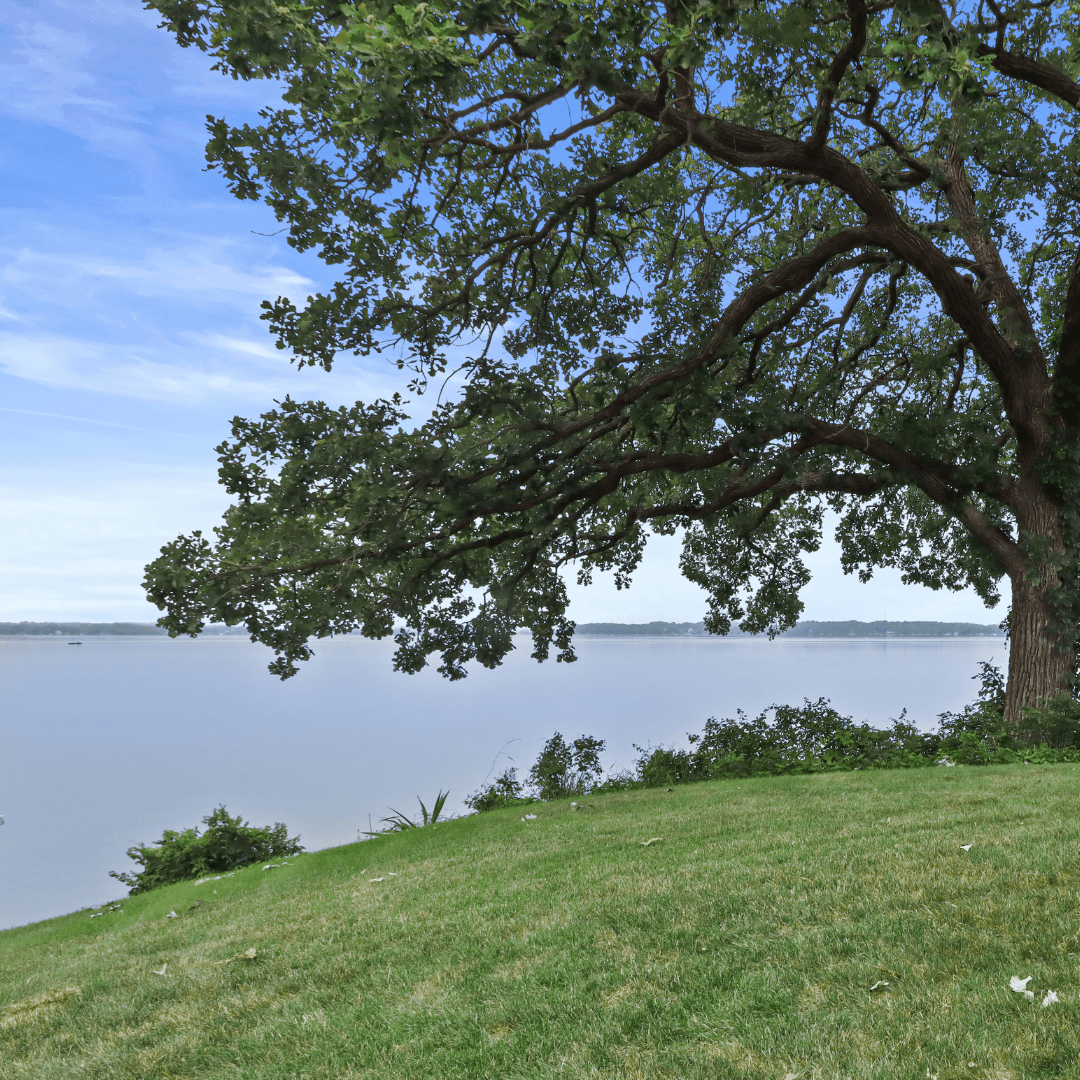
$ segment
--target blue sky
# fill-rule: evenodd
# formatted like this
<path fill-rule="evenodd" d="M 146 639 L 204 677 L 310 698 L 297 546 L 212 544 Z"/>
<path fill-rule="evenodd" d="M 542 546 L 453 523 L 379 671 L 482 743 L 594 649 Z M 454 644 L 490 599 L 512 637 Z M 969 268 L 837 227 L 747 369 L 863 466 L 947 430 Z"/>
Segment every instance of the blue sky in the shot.
<path fill-rule="evenodd" d="M 203 172 L 204 117 L 208 112 L 235 120 L 253 117 L 273 87 L 238 83 L 212 72 L 204 54 L 179 49 L 135 0 L 95 0 L 90 4 L 48 0 L 8 0 L 0 20 L 0 101 L 5 133 L 0 149 L 0 435 L 4 465 L 0 478 L 0 619 L 154 620 L 158 612 L 140 594 L 141 567 L 175 534 L 212 526 L 227 503 L 216 484 L 214 447 L 227 435 L 231 416 L 258 414 L 286 394 L 341 403 L 384 396 L 401 387 L 399 373 L 382 358 L 341 358 L 333 373 L 292 368 L 258 319 L 260 301 L 283 294 L 301 299 L 331 277 L 316 260 L 295 253 L 274 232 L 280 227 L 264 207 L 232 199 L 219 175 Z M 974 594 L 944 594 L 902 585 L 896 573 L 880 573 L 868 586 L 840 573 L 835 548 L 829 544 L 812 560 L 816 580 L 805 590 L 806 618 L 935 619 L 998 622 L 1005 610 L 987 611 Z M 697 620 L 705 608 L 699 589 L 678 577 L 676 542 L 656 542 L 631 591 L 619 593 L 604 583 L 574 592 L 572 615 L 579 621 Z"/>

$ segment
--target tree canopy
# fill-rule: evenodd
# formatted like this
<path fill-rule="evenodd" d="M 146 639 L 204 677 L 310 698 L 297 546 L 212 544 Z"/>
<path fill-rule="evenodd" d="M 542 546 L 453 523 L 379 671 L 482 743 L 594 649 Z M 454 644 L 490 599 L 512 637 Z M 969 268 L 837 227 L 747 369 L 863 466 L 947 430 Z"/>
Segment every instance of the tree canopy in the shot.
<path fill-rule="evenodd" d="M 534 656 L 573 656 L 563 568 L 630 581 L 650 531 L 686 530 L 682 572 L 707 590 L 710 631 L 776 632 L 794 625 L 826 508 L 838 514 L 843 569 L 868 578 L 876 567 L 899 567 L 906 581 L 948 590 L 972 587 L 991 606 L 1005 577 L 1012 588 L 1009 716 L 1068 687 L 1075 663 L 1080 327 L 1080 259 L 1078 255 L 1080 4 L 723 0 L 636 5 L 592 0 L 436 0 L 414 4 L 307 0 L 149 0 L 180 45 L 204 49 L 233 78 L 275 80 L 284 100 L 252 126 L 209 117 L 208 160 L 239 198 L 265 201 L 287 227 L 289 243 L 342 269 L 327 293 L 266 303 L 264 319 L 296 363 L 331 367 L 339 353 L 384 354 L 403 371 L 402 397 L 344 408 L 286 400 L 256 420 L 238 419 L 221 451 L 221 480 L 236 500 L 212 540 L 195 533 L 171 543 L 148 569 L 147 587 L 171 633 L 196 633 L 207 620 L 240 623 L 279 654 L 272 669 L 289 676 L 317 636 L 350 631 L 397 636 L 397 666 L 417 671 L 434 652 L 452 679 L 472 660 L 497 665 L 519 626 L 532 630 Z"/>

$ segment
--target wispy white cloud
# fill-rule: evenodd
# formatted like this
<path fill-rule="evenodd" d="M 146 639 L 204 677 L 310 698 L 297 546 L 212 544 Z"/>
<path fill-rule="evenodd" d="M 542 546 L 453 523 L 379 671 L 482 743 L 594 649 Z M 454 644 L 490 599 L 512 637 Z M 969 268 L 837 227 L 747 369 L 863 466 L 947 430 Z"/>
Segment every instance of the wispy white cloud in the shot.
<path fill-rule="evenodd" d="M 205 139 L 201 121 L 205 110 L 197 107 L 187 116 L 163 107 L 167 101 L 184 100 L 196 106 L 231 103 L 248 111 L 271 98 L 275 89 L 267 84 L 238 82 L 211 71 L 204 56 L 180 50 L 168 34 L 157 27 L 158 16 L 127 0 L 96 0 L 92 6 L 60 0 L 40 0 L 32 6 L 16 7 L 9 1 L 0 48 L 0 114 L 48 127 L 78 138 L 99 153 L 152 167 L 161 154 L 173 152 L 179 139 L 190 150 Z"/>
<path fill-rule="evenodd" d="M 0 412 L 5 413 L 59 420 L 126 431 L 135 431 L 158 435 L 167 435 L 171 433 L 148 427 L 113 422 L 90 417 L 79 416 L 36 410 L 0 406 Z"/>
<path fill-rule="evenodd" d="M 147 105 L 132 94 L 109 92 L 95 72 L 94 40 L 75 28 L 67 29 L 58 10 L 25 9 L 23 18 L 9 17 L 3 63 L 0 69 L 0 110 L 8 116 L 45 125 L 79 137 L 109 152 L 129 157 L 146 136 L 140 129 L 146 121 Z"/>
<path fill-rule="evenodd" d="M 229 347 L 208 344 L 123 346 L 96 343 L 71 337 L 0 333 L 0 370 L 15 377 L 48 387 L 83 390 L 132 398 L 192 406 L 213 404 L 224 412 L 231 407 L 250 406 L 266 407 L 288 394 L 295 398 L 318 397 L 340 403 L 389 396 L 398 382 L 389 375 L 368 374 L 343 361 L 343 370 L 329 377 L 322 370 L 297 369 L 289 365 L 287 355 L 255 342 L 233 341 Z M 249 361 L 253 359 L 260 361 L 254 376 Z M 237 352 L 242 351 L 245 359 L 238 361 Z"/>
<path fill-rule="evenodd" d="M 128 297 L 175 298 L 203 293 L 219 302 L 243 302 L 244 309 L 251 309 L 250 298 L 273 298 L 282 295 L 301 300 L 316 284 L 309 278 L 288 267 L 264 263 L 237 243 L 205 238 L 175 248 L 153 247 L 135 257 L 124 259 L 74 252 L 40 250 L 26 246 L 0 254 L 0 282 L 11 294 L 21 294 L 56 304 L 84 306 L 96 295 L 113 288 Z"/>
<path fill-rule="evenodd" d="M 235 337 L 218 333 L 213 333 L 199 336 L 201 343 L 211 348 L 221 350 L 244 357 L 255 358 L 262 360 L 280 361 L 287 354 L 277 348 L 268 338 L 262 341 Z"/>

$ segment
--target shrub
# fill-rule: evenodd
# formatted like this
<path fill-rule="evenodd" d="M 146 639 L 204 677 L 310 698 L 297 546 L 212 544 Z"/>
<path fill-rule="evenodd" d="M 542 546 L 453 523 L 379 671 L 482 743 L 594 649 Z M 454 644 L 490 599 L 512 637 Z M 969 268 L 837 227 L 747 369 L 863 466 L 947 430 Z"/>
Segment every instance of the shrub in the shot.
<path fill-rule="evenodd" d="M 901 717 L 888 729 L 878 729 L 866 724 L 858 725 L 832 708 L 824 698 L 813 702 L 806 700 L 802 706 L 774 705 L 751 720 L 740 709 L 736 719 L 708 719 L 702 734 L 688 736 L 691 746 L 689 750 L 673 750 L 662 747 L 638 750 L 637 777 L 646 786 L 659 786 L 713 778 L 843 770 L 847 769 L 916 767 L 930 763 L 938 749 L 937 736 L 921 733 Z"/>
<path fill-rule="evenodd" d="M 1006 745 L 1016 737 L 1006 732 L 1003 717 L 1005 693 L 1005 679 L 1000 669 L 989 662 L 979 662 L 979 672 L 972 678 L 981 684 L 975 702 L 966 706 L 960 713 L 945 712 L 939 715 L 938 734 L 944 750 L 961 753 L 977 753 L 976 743 L 982 747 L 982 752 L 989 752 L 1001 745 Z"/>
<path fill-rule="evenodd" d="M 547 800 L 570 796 L 586 794 L 601 781 L 603 770 L 598 757 L 605 747 L 605 741 L 586 736 L 575 739 L 572 745 L 567 744 L 560 733 L 556 732 L 547 742 L 530 771 L 529 779 L 540 799 Z"/>
<path fill-rule="evenodd" d="M 491 785 L 478 791 L 465 800 L 466 805 L 477 811 L 485 811 L 513 805 L 586 794 L 601 790 L 608 791 L 623 790 L 630 786 L 637 786 L 637 781 L 628 774 L 613 775 L 605 781 L 599 755 L 604 749 L 606 742 L 584 735 L 568 744 L 557 731 L 546 743 L 528 775 L 528 787 L 518 779 L 515 767 L 508 769 Z"/>
<path fill-rule="evenodd" d="M 1025 717 L 1030 727 L 1030 738 L 1033 743 L 1043 744 L 1053 749 L 1072 749 L 1080 747 L 1080 703 L 1071 694 L 1062 694 L 1048 701 L 1042 708 L 1025 710 Z"/>
<path fill-rule="evenodd" d="M 637 789 L 642 786 L 634 772 L 625 770 L 620 772 L 610 774 L 590 789 L 590 794 L 594 795 L 602 793 L 619 792 Z"/>
<path fill-rule="evenodd" d="M 230 817 L 222 805 L 201 820 L 207 828 L 200 834 L 196 827 L 179 832 L 165 829 L 161 839 L 152 845 L 137 845 L 128 849 L 127 855 L 144 869 L 130 874 L 111 871 L 110 875 L 129 887 L 131 895 L 181 881 L 217 873 L 223 873 L 257 862 L 294 855 L 303 850 L 298 837 L 288 838 L 286 825 L 279 823 L 261 828 L 252 827 L 239 816 Z"/>
<path fill-rule="evenodd" d="M 492 810 L 519 803 L 534 801 L 525 795 L 524 787 L 517 777 L 516 768 L 509 768 L 488 787 L 480 790 L 464 800 L 467 806 L 478 812 Z"/>
<path fill-rule="evenodd" d="M 672 785 L 709 779 L 862 769 L 911 768 L 942 764 L 968 765 L 1080 761 L 1080 701 L 1068 694 L 1052 700 L 1040 709 L 1027 709 L 1028 731 L 1006 730 L 1003 717 L 1005 678 L 993 663 L 983 662 L 974 678 L 981 684 L 976 701 L 958 713 L 941 713 L 937 732 L 921 732 L 902 715 L 883 730 L 838 714 L 826 699 L 805 700 L 801 706 L 773 705 L 751 720 L 739 709 L 735 718 L 707 720 L 702 734 L 688 734 L 689 748 L 639 747 L 634 773 L 603 778 L 599 758 L 605 742 L 584 736 L 569 745 L 557 731 L 547 743 L 528 775 L 536 796 L 545 800 L 586 793 Z M 513 768 L 491 786 L 465 801 L 475 810 L 486 810 L 528 800 Z"/>

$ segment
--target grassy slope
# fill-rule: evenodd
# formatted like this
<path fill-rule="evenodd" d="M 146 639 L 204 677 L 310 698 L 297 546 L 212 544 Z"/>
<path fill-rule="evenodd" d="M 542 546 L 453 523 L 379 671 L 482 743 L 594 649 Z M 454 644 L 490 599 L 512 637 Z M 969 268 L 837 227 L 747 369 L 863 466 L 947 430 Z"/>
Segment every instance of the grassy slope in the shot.
<path fill-rule="evenodd" d="M 124 902 L 124 911 L 89 921 L 89 911 L 0 933 L 0 1069 L 5 1080 L 64 1078 L 498 1078 L 809 1077 L 1080 1077 L 1080 822 L 1076 811 L 1080 766 L 1061 766 L 839 774 L 706 784 L 597 798 L 582 811 L 561 803 L 538 806 L 533 823 L 504 811 L 299 857 L 285 869 L 249 868 L 224 881 L 167 888 Z M 1005 988 L 1011 975 L 1034 975 L 1035 1004 Z M 1046 989 L 1056 989 L 1063 1003 L 1040 1009 Z M 216 963 L 255 947 L 256 959 Z"/>

